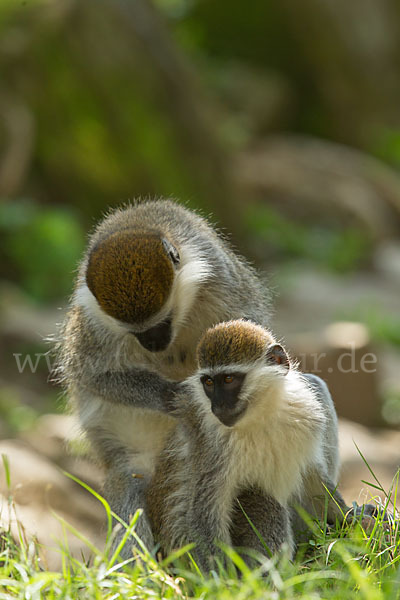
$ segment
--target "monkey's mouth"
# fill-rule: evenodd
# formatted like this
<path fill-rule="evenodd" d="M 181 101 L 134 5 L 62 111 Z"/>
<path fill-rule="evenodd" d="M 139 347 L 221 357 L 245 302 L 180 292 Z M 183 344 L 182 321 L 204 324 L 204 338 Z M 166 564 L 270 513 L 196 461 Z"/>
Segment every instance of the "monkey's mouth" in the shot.
<path fill-rule="evenodd" d="M 153 352 L 158 352 L 166 349 L 171 341 L 172 337 L 172 319 L 170 318 L 165 321 L 141 333 L 134 332 L 134 334 L 142 346 L 147 350 Z"/>
<path fill-rule="evenodd" d="M 224 411 L 224 412 L 216 410 L 212 408 L 212 411 L 222 424 L 228 427 L 232 427 L 239 421 L 246 409 L 245 407 L 235 412 L 228 411 Z"/>

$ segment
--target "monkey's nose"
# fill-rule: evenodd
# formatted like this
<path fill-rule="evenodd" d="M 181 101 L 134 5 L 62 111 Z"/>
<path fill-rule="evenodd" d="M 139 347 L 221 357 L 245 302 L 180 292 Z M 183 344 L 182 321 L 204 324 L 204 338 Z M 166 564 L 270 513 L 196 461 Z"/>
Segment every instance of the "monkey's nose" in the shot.
<path fill-rule="evenodd" d="M 228 427 L 232 427 L 238 420 L 242 412 L 235 412 L 224 407 L 213 405 L 212 410 L 213 414 L 219 419 L 222 424 Z"/>
<path fill-rule="evenodd" d="M 172 337 L 172 320 L 169 319 L 151 328 L 144 332 L 138 333 L 134 333 L 140 344 L 147 350 L 153 352 L 157 352 L 165 350 L 168 346 Z"/>

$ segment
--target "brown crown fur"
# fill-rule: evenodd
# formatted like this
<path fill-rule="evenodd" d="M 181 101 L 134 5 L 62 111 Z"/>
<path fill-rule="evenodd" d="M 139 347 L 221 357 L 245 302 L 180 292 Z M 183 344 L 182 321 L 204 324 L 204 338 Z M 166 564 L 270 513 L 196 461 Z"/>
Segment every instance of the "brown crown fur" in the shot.
<path fill-rule="evenodd" d="M 88 264 L 86 276 L 87 285 L 96 298 L 100 306 L 109 315 L 126 323 L 141 323 L 159 312 L 167 300 L 171 290 L 174 277 L 174 269 L 165 249 L 160 235 L 156 233 L 138 233 L 127 230 L 113 233 L 94 247 L 90 254 Z"/>
<path fill-rule="evenodd" d="M 251 322 L 239 320 L 221 323 L 206 331 L 197 348 L 197 358 L 200 369 L 209 368 L 213 368 L 230 364 L 240 364 L 253 362 L 262 356 L 265 352 L 267 347 L 275 341 L 271 334 L 261 327 Z"/>

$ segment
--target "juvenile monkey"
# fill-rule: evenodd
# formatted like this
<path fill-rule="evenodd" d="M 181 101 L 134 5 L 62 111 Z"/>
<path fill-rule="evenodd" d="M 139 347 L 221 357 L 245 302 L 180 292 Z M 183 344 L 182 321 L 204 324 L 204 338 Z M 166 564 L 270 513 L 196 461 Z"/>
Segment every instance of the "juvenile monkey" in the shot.
<path fill-rule="evenodd" d="M 232 251 L 226 241 L 201 217 L 171 201 L 158 200 L 137 203 L 109 214 L 97 227 L 91 237 L 80 267 L 70 308 L 60 334 L 57 376 L 64 384 L 74 410 L 98 460 L 106 470 L 104 493 L 114 511 L 127 523 L 137 508 L 144 506 L 144 488 L 153 471 L 156 458 L 176 422 L 168 413 L 179 382 L 196 372 L 195 349 L 200 338 L 207 329 L 218 322 L 243 317 L 265 325 L 268 317 L 268 300 L 252 268 Z M 154 543 L 146 515 L 141 516 L 136 531 L 150 549 Z M 122 556 L 131 557 L 131 549 L 126 545 Z"/>
<path fill-rule="evenodd" d="M 184 393 L 177 398 L 176 414 L 180 423 L 169 437 L 146 493 L 148 513 L 156 540 L 166 552 L 186 543 L 196 542 L 195 556 L 201 568 L 207 571 L 212 565 L 212 559 L 218 553 L 216 541 L 261 549 L 258 539 L 249 526 L 245 527 L 235 498 L 242 500 L 243 507 L 272 552 L 279 550 L 285 541 L 293 555 L 294 543 L 290 518 L 290 504 L 293 500 L 310 502 L 313 491 L 304 489 L 309 481 L 320 494 L 323 490 L 321 479 L 334 489 L 334 482 L 328 482 L 331 461 L 337 477 L 337 449 L 330 450 L 332 424 L 325 406 L 318 400 L 316 389 L 290 363 L 288 356 L 269 331 L 251 322 L 236 320 L 216 325 L 204 334 L 197 348 L 198 371 L 183 384 Z"/>

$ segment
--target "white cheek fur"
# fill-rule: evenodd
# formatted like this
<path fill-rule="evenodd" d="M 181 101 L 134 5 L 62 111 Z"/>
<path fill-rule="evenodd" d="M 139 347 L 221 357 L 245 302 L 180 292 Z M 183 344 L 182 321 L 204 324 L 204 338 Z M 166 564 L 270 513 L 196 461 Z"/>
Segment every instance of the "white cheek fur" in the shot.
<path fill-rule="evenodd" d="M 171 307 L 174 307 L 174 325 L 177 329 L 185 322 L 193 306 L 200 285 L 204 283 L 210 276 L 210 268 L 206 260 L 200 257 L 195 257 L 192 250 L 188 247 L 181 248 L 181 266 L 174 283 L 170 299 Z"/>

